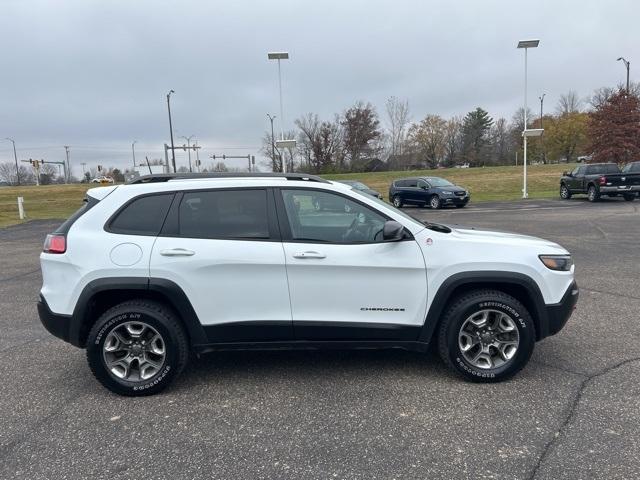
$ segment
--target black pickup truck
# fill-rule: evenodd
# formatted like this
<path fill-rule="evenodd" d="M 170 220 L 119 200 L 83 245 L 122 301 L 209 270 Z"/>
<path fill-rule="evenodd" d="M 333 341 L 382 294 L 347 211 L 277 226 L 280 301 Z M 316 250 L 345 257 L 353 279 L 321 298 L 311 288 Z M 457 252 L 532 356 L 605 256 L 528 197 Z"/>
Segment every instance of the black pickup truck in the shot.
<path fill-rule="evenodd" d="M 615 197 L 621 195 L 627 201 L 633 201 L 640 191 L 640 171 L 636 174 L 631 170 L 622 172 L 616 163 L 600 163 L 596 164 L 586 164 L 577 166 L 572 172 L 564 172 L 560 182 L 560 198 L 569 199 L 574 194 L 586 194 L 591 202 L 599 200 L 601 196 Z"/>

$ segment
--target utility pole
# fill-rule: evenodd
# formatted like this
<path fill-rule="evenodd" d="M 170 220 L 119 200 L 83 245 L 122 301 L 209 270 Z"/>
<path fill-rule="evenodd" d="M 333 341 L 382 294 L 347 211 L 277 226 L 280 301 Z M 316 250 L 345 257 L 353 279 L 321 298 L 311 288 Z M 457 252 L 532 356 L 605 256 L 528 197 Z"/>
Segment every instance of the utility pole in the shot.
<path fill-rule="evenodd" d="M 86 162 L 82 162 L 81 164 L 83 173 L 83 181 L 86 177 L 85 169 L 86 165 Z"/>
<path fill-rule="evenodd" d="M 175 174 L 176 172 L 175 151 L 174 143 L 172 126 L 172 122 L 170 106 L 170 95 L 176 91 L 170 90 L 166 97 L 167 99 L 168 114 L 169 118 L 170 136 L 171 143 L 172 159 L 172 165 Z"/>
<path fill-rule="evenodd" d="M 191 153 L 191 147 L 190 142 L 194 135 L 192 135 L 188 137 L 184 136 L 179 137 L 187 140 L 188 157 L 189 167 L 189 172 L 192 173 Z"/>
<path fill-rule="evenodd" d="M 20 178 L 18 162 L 16 149 L 15 142 L 13 139 L 7 137 L 6 139 L 12 142 L 13 146 L 15 164 L 16 168 L 16 177 L 17 185 L 20 186 Z"/>
<path fill-rule="evenodd" d="M 137 140 L 134 140 L 132 143 L 132 150 L 133 166 L 134 172 L 136 167 L 135 154 L 135 145 L 137 142 Z"/>
<path fill-rule="evenodd" d="M 66 156 L 66 184 L 70 182 L 71 171 L 70 164 L 69 156 L 70 158 L 70 152 L 69 150 L 70 148 L 67 144 L 63 147 L 65 148 Z"/>
<path fill-rule="evenodd" d="M 617 60 L 623 62 L 626 68 L 626 87 L 627 95 L 629 92 L 629 78 L 630 66 L 630 62 L 628 61 L 623 57 L 619 57 Z"/>
<path fill-rule="evenodd" d="M 272 153 L 273 171 L 277 171 L 275 169 L 276 166 L 275 161 L 276 163 L 275 148 L 274 127 L 274 119 L 276 118 L 275 114 L 274 117 L 267 113 L 267 115 L 270 121 L 271 127 L 271 141 Z"/>
<path fill-rule="evenodd" d="M 198 172 L 199 174 L 200 172 L 200 167 L 199 152 L 199 148 L 197 139 L 194 145 L 194 146 L 196 149 L 196 165 Z"/>

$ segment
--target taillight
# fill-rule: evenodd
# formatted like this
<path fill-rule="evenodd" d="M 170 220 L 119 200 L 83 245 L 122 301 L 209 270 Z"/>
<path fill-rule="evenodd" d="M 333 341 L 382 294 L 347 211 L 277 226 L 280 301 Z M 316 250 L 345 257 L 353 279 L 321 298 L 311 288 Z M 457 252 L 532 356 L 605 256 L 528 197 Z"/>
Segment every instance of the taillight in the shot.
<path fill-rule="evenodd" d="M 46 236 L 44 244 L 43 251 L 46 253 L 61 254 L 66 252 L 66 238 L 64 235 L 56 234 L 50 234 Z"/>
<path fill-rule="evenodd" d="M 607 181 L 606 176 L 601 176 L 599 179 L 599 184 L 601 185 L 605 185 Z"/>

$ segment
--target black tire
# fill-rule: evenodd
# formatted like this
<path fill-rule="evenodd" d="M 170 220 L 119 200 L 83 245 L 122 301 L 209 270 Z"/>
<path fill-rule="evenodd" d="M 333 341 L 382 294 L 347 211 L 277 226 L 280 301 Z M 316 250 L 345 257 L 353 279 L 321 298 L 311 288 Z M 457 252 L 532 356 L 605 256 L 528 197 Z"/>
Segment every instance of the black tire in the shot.
<path fill-rule="evenodd" d="M 593 185 L 589 185 L 587 192 L 587 196 L 589 201 L 591 202 L 595 202 L 599 200 L 600 198 L 600 193 L 598 189 L 595 185 L 591 184 Z"/>
<path fill-rule="evenodd" d="M 394 195 L 392 201 L 394 207 L 399 209 L 403 207 L 404 204 L 400 195 Z"/>
<path fill-rule="evenodd" d="M 115 393 L 127 396 L 142 396 L 155 394 L 167 387 L 181 372 L 187 364 L 189 353 L 189 346 L 187 336 L 179 320 L 171 309 L 155 301 L 141 299 L 128 301 L 115 306 L 103 313 L 92 328 L 88 336 L 86 352 L 88 362 L 94 376 L 105 387 Z M 138 379 L 134 381 L 119 378 L 108 369 L 103 351 L 104 344 L 110 333 L 128 322 L 141 322 L 149 326 L 159 334 L 163 343 L 165 353 L 161 365 L 153 376 L 144 380 Z"/>
<path fill-rule="evenodd" d="M 518 300 L 500 291 L 492 290 L 477 290 L 458 298 L 452 302 L 445 312 L 439 328 L 438 339 L 439 353 L 444 362 L 453 370 L 467 380 L 475 382 L 491 383 L 505 380 L 516 374 L 528 363 L 534 348 L 536 336 L 534 324 L 528 311 Z M 490 310 L 508 315 L 518 330 L 519 343 L 513 357 L 501 365 L 494 368 L 481 368 L 473 364 L 465 358 L 460 347 L 459 334 L 466 321 L 474 314 L 483 310 Z"/>
<path fill-rule="evenodd" d="M 429 204 L 432 209 L 440 209 L 441 207 L 441 201 L 439 196 L 437 195 L 432 195 L 429 200 Z"/>
<path fill-rule="evenodd" d="M 566 185 L 567 184 L 562 183 L 560 186 L 560 198 L 566 200 L 570 199 L 572 195 L 569 189 Z"/>
<path fill-rule="evenodd" d="M 625 201 L 634 201 L 636 197 L 636 195 L 634 194 L 624 194 L 623 196 Z"/>

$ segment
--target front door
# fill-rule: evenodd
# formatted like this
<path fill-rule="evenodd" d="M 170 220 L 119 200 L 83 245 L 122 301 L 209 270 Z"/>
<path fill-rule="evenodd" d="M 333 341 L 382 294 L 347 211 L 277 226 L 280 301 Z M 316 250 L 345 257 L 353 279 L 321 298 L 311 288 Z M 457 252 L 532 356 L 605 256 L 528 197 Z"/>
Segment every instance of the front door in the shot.
<path fill-rule="evenodd" d="M 156 240 L 151 257 L 150 276 L 171 280 L 180 286 L 190 301 L 211 342 L 262 341 L 291 340 L 293 336 L 290 305 L 283 250 L 279 237 L 272 192 L 265 189 L 241 189 L 195 190 L 181 193 L 172 206 L 161 235 Z"/>
<path fill-rule="evenodd" d="M 337 193 L 319 190 L 290 188 L 276 193 L 289 286 L 295 339 L 301 340 L 415 340 L 425 318 L 427 291 L 425 262 L 419 247 L 412 238 L 396 242 L 383 242 L 382 228 L 387 218 L 369 206 Z M 314 207 L 314 200 L 320 199 L 323 204 L 331 205 L 342 204 L 341 209 L 319 210 Z"/>

